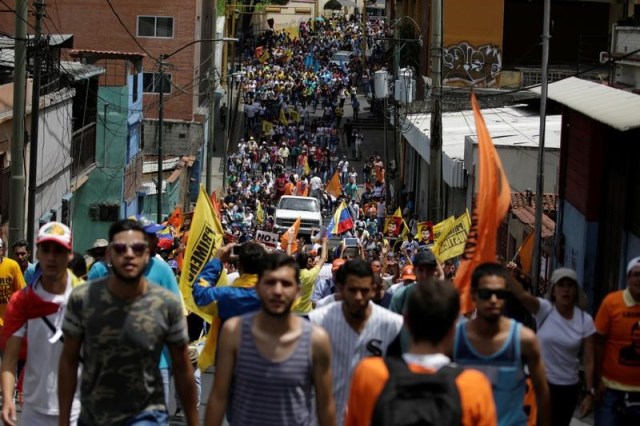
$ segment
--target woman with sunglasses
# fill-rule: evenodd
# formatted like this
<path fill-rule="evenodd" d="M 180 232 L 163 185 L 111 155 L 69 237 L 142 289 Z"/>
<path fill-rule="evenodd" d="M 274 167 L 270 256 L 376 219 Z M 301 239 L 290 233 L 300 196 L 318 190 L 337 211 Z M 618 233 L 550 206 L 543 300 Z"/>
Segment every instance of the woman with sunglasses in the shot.
<path fill-rule="evenodd" d="M 580 415 L 585 416 L 592 408 L 593 403 L 594 339 L 595 327 L 591 316 L 583 310 L 586 298 L 579 287 L 576 272 L 567 268 L 559 268 L 554 271 L 551 277 L 549 290 L 546 298 L 534 297 L 515 279 L 510 280 L 511 291 L 527 311 L 533 315 L 537 326 L 537 336 L 541 346 L 547 381 L 550 389 L 553 426 L 569 426 L 579 398 L 580 384 L 579 370 L 580 366 L 579 356 L 582 349 L 585 386 L 589 390 L 580 405 Z M 511 263 L 509 268 L 513 270 Z"/>

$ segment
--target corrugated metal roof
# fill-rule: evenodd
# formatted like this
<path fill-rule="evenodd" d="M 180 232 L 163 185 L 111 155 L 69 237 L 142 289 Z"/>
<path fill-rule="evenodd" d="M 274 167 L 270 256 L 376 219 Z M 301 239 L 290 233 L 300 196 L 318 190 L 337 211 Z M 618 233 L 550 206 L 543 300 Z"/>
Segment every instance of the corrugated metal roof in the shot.
<path fill-rule="evenodd" d="M 483 109 L 482 112 L 495 146 L 506 146 L 534 148 L 539 146 L 539 115 L 523 108 L 510 106 L 508 107 Z M 461 188 L 465 187 L 464 168 L 464 158 L 465 138 L 470 137 L 475 143 L 476 139 L 476 129 L 473 111 L 468 110 L 443 113 L 442 120 L 443 180 L 451 187 Z M 430 163 L 430 114 L 413 114 L 406 117 L 406 125 L 403 129 L 403 135 L 424 161 Z M 546 120 L 545 145 L 547 149 L 560 148 L 561 124 L 561 115 L 549 115 Z"/>
<path fill-rule="evenodd" d="M 626 131 L 640 127 L 640 96 L 629 92 L 574 77 L 572 77 L 549 84 L 548 89 L 548 97 L 553 100 L 585 115 L 597 121 L 621 131 Z M 529 89 L 539 94 L 540 88 Z"/>
<path fill-rule="evenodd" d="M 121 59 L 142 58 L 146 56 L 146 54 L 138 52 L 115 51 L 111 50 L 78 49 L 71 49 L 69 53 L 72 57 L 93 56 L 99 56 L 105 59 Z"/>
<path fill-rule="evenodd" d="M 84 64 L 77 62 L 64 61 L 60 61 L 60 67 L 64 73 L 73 77 L 74 81 L 84 80 L 87 79 L 104 74 L 106 69 L 94 65 Z"/>

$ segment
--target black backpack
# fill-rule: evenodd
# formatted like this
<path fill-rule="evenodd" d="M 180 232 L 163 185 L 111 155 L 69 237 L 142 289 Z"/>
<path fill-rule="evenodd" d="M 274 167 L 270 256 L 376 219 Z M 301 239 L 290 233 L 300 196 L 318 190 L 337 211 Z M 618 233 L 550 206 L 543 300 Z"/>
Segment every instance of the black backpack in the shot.
<path fill-rule="evenodd" d="M 463 369 L 452 364 L 441 368 L 434 374 L 427 374 L 413 373 L 401 357 L 385 357 L 385 363 L 389 373 L 389 378 L 380 395 L 374 408 L 372 426 L 457 426 L 461 424 L 462 412 L 459 393 L 455 381 Z"/>

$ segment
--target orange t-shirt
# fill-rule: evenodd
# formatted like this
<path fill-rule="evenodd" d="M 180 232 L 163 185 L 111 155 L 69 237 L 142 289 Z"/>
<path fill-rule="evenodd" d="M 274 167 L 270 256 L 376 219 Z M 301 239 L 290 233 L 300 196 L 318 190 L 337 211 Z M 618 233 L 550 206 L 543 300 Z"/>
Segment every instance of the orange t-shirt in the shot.
<path fill-rule="evenodd" d="M 606 337 L 602 369 L 602 374 L 607 386 L 620 390 L 635 391 L 640 391 L 640 304 L 634 302 L 627 290 L 609 293 L 604 299 L 596 315 L 595 324 L 597 332 Z"/>
<path fill-rule="evenodd" d="M 295 186 L 293 183 L 289 182 L 285 185 L 284 194 L 285 195 L 293 195 L 293 193 Z"/>
<path fill-rule="evenodd" d="M 374 409 L 377 401 L 388 379 L 389 373 L 382 357 L 369 357 L 362 360 L 358 365 L 353 375 L 344 426 L 367 426 L 371 424 Z M 490 382 L 482 373 L 476 370 L 468 369 L 459 374 L 456 380 L 456 384 L 459 392 L 462 410 L 461 426 L 497 426 L 497 416 Z M 414 372 L 428 374 L 434 371 L 417 365 L 409 364 L 409 368 Z"/>

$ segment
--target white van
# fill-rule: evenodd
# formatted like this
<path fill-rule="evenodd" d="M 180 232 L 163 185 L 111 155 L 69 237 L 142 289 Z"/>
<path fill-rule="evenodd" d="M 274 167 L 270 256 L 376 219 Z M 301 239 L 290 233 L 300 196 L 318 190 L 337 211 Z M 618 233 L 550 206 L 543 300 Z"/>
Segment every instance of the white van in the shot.
<path fill-rule="evenodd" d="M 312 197 L 290 196 L 282 196 L 279 201 L 275 213 L 274 231 L 281 234 L 286 231 L 294 223 L 296 219 L 301 218 L 301 222 L 299 230 L 299 234 L 312 235 L 312 228 L 319 229 L 322 225 L 322 217 L 320 204 L 316 198 Z"/>

